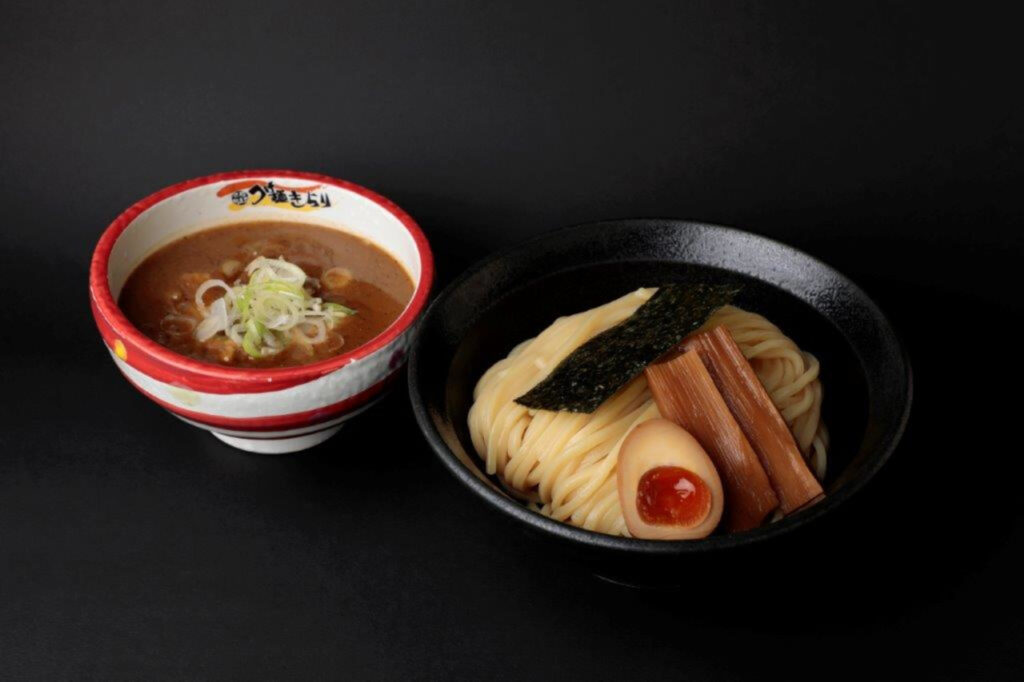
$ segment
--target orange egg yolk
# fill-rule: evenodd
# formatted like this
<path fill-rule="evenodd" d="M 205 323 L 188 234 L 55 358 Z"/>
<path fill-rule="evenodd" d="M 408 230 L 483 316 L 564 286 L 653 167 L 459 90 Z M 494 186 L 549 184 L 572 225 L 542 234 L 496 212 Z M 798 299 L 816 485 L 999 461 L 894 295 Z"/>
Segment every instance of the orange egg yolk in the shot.
<path fill-rule="evenodd" d="M 653 525 L 693 526 L 701 522 L 710 512 L 712 502 L 710 489 L 704 481 L 693 472 L 681 467 L 671 466 L 659 466 L 651 469 L 644 473 L 638 484 L 636 500 L 637 510 L 641 519 L 645 523 Z"/>

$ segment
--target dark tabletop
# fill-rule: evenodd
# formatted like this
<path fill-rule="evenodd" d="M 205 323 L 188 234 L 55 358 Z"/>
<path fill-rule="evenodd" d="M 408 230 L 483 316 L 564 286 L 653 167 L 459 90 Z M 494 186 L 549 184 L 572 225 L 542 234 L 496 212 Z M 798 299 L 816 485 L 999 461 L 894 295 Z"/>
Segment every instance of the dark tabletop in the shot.
<path fill-rule="evenodd" d="M 668 679 L 836 678 L 1021 679 L 1024 657 L 1021 417 L 1022 125 L 1018 23 L 971 3 L 949 13 L 934 6 L 814 3 L 577 3 L 195 2 L 156 3 L 4 3 L 0 28 L 0 387 L 0 679 Z M 881 475 L 832 517 L 728 573 L 764 586 L 766 599 L 737 598 L 724 582 L 691 586 L 704 597 L 627 589 L 603 582 L 501 522 L 445 472 L 420 437 L 402 389 L 316 450 L 285 458 L 244 454 L 175 419 L 137 394 L 117 373 L 94 329 L 87 305 L 86 270 L 95 239 L 120 210 L 152 191 L 188 177 L 246 167 L 279 167 L 328 173 L 377 189 L 416 216 L 434 245 L 442 285 L 479 257 L 555 226 L 606 218 L 664 215 L 732 225 L 780 239 L 816 255 L 859 282 L 885 309 L 909 347 L 915 370 L 915 405 L 907 437 Z"/>

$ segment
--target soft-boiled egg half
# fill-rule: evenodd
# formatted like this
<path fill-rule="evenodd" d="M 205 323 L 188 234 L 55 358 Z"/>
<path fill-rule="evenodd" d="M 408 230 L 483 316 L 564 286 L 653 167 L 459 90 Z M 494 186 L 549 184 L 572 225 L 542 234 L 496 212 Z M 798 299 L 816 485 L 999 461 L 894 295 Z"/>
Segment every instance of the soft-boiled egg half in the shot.
<path fill-rule="evenodd" d="M 724 507 L 724 496 L 721 481 L 713 464 L 703 448 L 689 432 L 668 419 L 658 418 L 646 421 L 635 427 L 627 436 L 620 447 L 617 465 L 618 493 L 625 522 L 632 536 L 645 539 L 678 540 L 704 538 L 718 526 Z"/>

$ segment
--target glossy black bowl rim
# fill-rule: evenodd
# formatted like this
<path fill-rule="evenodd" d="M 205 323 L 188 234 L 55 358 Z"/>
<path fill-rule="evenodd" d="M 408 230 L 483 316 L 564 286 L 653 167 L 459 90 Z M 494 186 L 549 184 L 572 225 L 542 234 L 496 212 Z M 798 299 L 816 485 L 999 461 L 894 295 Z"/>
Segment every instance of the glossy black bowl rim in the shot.
<path fill-rule="evenodd" d="M 551 230 L 485 257 L 470 267 L 442 290 L 426 310 L 408 361 L 408 384 L 411 403 L 416 420 L 425 438 L 442 463 L 459 481 L 491 507 L 545 536 L 584 547 L 626 554 L 661 555 L 693 554 L 747 546 L 780 536 L 818 520 L 857 493 L 888 461 L 904 434 L 910 413 L 913 394 L 913 379 L 910 360 L 904 343 L 880 308 L 858 285 L 830 266 L 806 252 L 764 236 L 727 226 L 673 218 L 629 218 L 582 223 Z M 738 234 L 802 259 L 824 270 L 859 297 L 889 332 L 898 345 L 906 374 L 907 391 L 906 400 L 896 428 L 886 435 L 875 457 L 838 491 L 829 495 L 821 502 L 795 515 L 752 530 L 708 537 L 700 540 L 674 541 L 636 539 L 590 531 L 537 513 L 499 492 L 468 470 L 451 450 L 433 424 L 421 389 L 419 371 L 423 332 L 430 327 L 443 302 L 469 278 L 496 262 L 529 251 L 549 239 L 575 231 L 582 232 L 603 226 L 641 225 L 653 222 Z"/>

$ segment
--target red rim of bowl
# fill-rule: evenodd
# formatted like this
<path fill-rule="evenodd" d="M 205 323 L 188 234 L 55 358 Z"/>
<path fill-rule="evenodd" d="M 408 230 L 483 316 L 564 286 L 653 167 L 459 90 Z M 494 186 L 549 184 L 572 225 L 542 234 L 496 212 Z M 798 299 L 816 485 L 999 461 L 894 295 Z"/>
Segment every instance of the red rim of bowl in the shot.
<path fill-rule="evenodd" d="M 278 169 L 254 169 L 219 173 L 192 179 L 166 187 L 137 202 L 119 215 L 104 231 L 94 251 L 90 268 L 90 293 L 98 310 L 117 334 L 129 340 L 141 349 L 173 367 L 209 378 L 260 385 L 265 391 L 274 388 L 275 384 L 295 384 L 324 375 L 365 357 L 389 344 L 411 326 L 425 306 L 433 280 L 434 270 L 432 253 L 426 237 L 416 222 L 392 201 L 360 185 L 326 175 Z M 131 323 L 119 308 L 110 290 L 108 279 L 108 263 L 114 244 L 127 227 L 144 211 L 170 197 L 201 186 L 259 175 L 267 175 L 312 181 L 333 185 L 368 199 L 398 219 L 414 239 L 420 261 L 420 277 L 412 297 L 402 314 L 388 328 L 366 343 L 348 352 L 314 363 L 293 367 L 270 369 L 234 368 L 202 362 L 174 352 L 146 336 Z"/>

